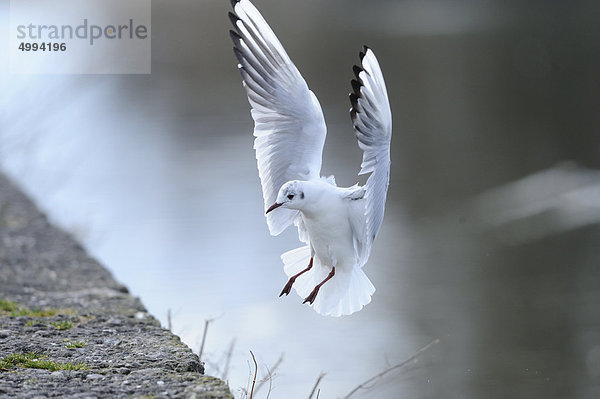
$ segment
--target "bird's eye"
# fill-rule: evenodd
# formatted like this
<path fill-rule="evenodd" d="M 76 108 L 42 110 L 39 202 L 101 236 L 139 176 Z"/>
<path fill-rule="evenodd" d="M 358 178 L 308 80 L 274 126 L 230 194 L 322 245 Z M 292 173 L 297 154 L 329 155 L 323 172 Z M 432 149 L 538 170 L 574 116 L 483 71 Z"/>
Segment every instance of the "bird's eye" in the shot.
<path fill-rule="evenodd" d="M 294 195 L 292 194 L 290 194 L 286 197 L 290 200 L 292 200 L 294 197 Z"/>

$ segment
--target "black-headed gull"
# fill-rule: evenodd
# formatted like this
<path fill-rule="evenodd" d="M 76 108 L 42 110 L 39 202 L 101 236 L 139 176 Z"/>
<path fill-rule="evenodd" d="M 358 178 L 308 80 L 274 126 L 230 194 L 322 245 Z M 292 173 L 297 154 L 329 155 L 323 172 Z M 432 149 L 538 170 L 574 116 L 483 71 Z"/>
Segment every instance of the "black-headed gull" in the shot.
<path fill-rule="evenodd" d="M 320 176 L 326 127 L 320 104 L 277 38 L 260 13 L 249 0 L 231 0 L 235 13 L 228 13 L 235 29 L 230 31 L 239 68 L 252 110 L 251 114 L 255 122 L 254 144 L 263 193 L 267 222 L 271 235 L 278 235 L 293 223 L 298 229 L 299 239 L 307 245 L 282 254 L 284 270 L 290 279 L 279 295 L 288 294 L 292 287 L 320 314 L 334 316 L 353 314 L 370 302 L 375 288 L 362 270 L 369 257 L 372 246 L 383 220 L 390 170 L 390 144 L 392 129 L 391 113 L 384 79 L 373 51 L 365 46 L 360 55 L 362 67 L 354 66 L 355 79 L 351 81 L 353 91 L 350 95 L 351 107 L 350 112 L 359 146 L 364 151 L 360 174 L 370 174 L 364 186 L 357 185 L 347 188 L 337 187 L 333 177 L 325 178 Z"/>

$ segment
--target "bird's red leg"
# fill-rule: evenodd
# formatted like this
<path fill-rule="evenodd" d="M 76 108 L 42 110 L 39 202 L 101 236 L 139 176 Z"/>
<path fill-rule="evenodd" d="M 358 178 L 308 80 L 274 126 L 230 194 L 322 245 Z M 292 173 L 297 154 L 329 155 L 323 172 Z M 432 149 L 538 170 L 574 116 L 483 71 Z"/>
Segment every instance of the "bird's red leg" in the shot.
<path fill-rule="evenodd" d="M 290 278 L 287 283 L 284 287 L 279 296 L 281 297 L 283 294 L 288 295 L 289 294 L 294 283 L 297 277 L 308 271 L 312 268 L 313 264 L 313 259 L 311 256 L 309 264 L 306 269 L 303 270 Z"/>
<path fill-rule="evenodd" d="M 315 300 L 321 286 L 323 285 L 335 275 L 335 266 L 334 268 L 333 266 L 331 271 L 325 279 L 315 287 L 311 293 L 304 299 L 303 303 L 307 302 L 312 305 Z"/>

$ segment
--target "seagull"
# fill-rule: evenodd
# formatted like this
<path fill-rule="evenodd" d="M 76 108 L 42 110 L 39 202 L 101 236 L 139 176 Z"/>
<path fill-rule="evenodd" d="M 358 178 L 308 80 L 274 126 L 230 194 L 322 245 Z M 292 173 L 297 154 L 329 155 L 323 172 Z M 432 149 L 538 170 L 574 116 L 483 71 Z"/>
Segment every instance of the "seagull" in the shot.
<path fill-rule="evenodd" d="M 271 235 L 278 235 L 293 224 L 297 227 L 300 241 L 307 245 L 282 254 L 284 269 L 289 279 L 279 296 L 288 295 L 292 288 L 319 314 L 337 317 L 354 313 L 370 302 L 375 289 L 363 270 L 383 220 L 390 172 L 390 145 L 392 129 L 392 118 L 386 87 L 380 67 L 373 51 L 365 46 L 360 53 L 361 66 L 353 66 L 355 78 L 351 80 L 350 113 L 356 137 L 363 154 L 360 175 L 369 174 L 365 186 L 338 187 L 333 176 L 321 177 L 322 152 L 326 135 L 326 126 L 320 104 L 270 27 L 255 6 L 248 0 L 232 0 L 233 11 L 228 14 L 234 28 L 230 34 L 254 121 L 254 145 L 264 201 L 267 224 Z"/>

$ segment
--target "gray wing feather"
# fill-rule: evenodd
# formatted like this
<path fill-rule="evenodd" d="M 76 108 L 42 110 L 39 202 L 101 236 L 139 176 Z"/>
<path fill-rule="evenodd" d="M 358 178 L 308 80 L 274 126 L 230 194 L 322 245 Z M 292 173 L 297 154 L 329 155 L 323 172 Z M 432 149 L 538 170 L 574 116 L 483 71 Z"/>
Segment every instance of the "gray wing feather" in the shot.
<path fill-rule="evenodd" d="M 254 132 L 255 140 L 254 145 L 263 194 L 265 210 L 276 201 L 277 194 L 282 185 L 288 181 L 318 179 L 320 174 L 323 147 L 326 133 L 326 128 L 321 108 L 316 97 L 309 89 L 306 83 L 277 38 L 258 10 L 247 0 L 233 1 L 235 14 L 228 14 L 236 30 L 229 33 L 235 45 L 234 51 L 252 109 L 251 113 L 255 123 Z M 274 235 L 279 234 L 300 216 L 298 211 L 281 208 L 266 215 L 270 232 Z M 298 221 L 299 235 L 303 236 L 301 221 Z"/>
<path fill-rule="evenodd" d="M 354 92 L 350 94 L 352 107 L 350 111 L 359 147 L 363 150 L 363 159 L 359 175 L 370 173 L 365 186 L 365 194 L 362 202 L 353 204 L 354 214 L 353 228 L 355 235 L 355 246 L 362 266 L 367 260 L 373 243 L 383 222 L 384 212 L 390 173 L 390 148 L 392 129 L 391 111 L 386 88 L 382 73 L 376 58 L 372 50 L 366 47 L 360 54 L 362 67 L 355 66 L 354 71 L 356 78 L 351 81 Z"/>

